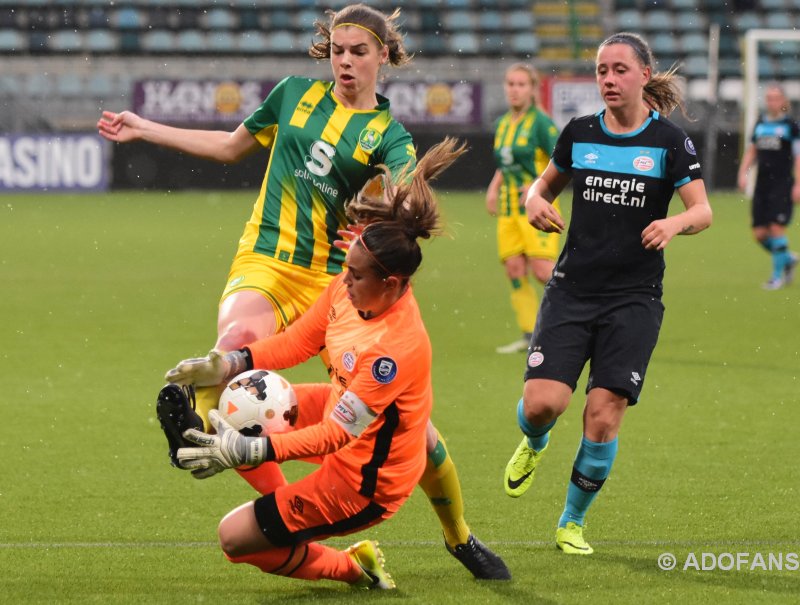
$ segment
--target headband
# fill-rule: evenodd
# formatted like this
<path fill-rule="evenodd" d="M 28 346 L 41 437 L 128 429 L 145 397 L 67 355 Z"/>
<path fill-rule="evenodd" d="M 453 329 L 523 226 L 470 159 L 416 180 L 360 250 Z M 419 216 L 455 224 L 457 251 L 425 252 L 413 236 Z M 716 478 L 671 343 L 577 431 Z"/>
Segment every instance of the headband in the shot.
<path fill-rule="evenodd" d="M 383 263 L 381 263 L 368 247 L 363 237 L 363 232 L 358 236 L 358 240 L 361 244 L 364 249 L 373 261 L 389 276 L 394 274 L 386 268 Z"/>
<path fill-rule="evenodd" d="M 350 26 L 356 27 L 365 31 L 372 35 L 378 41 L 380 46 L 384 46 L 384 43 L 378 35 L 372 30 L 365 26 L 356 23 L 348 22 L 343 22 L 345 23 L 340 23 L 334 26 L 333 30 L 337 29 L 341 27 Z"/>

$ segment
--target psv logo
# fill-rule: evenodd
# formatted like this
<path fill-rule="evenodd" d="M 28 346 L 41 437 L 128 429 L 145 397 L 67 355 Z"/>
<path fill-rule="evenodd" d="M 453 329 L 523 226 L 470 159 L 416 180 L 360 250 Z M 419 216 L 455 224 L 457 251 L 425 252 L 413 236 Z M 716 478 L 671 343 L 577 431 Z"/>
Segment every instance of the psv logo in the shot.
<path fill-rule="evenodd" d="M 652 170 L 654 168 L 655 164 L 654 160 L 650 157 L 646 156 L 639 156 L 633 160 L 633 166 L 636 170 L 643 171 L 643 172 Z"/>

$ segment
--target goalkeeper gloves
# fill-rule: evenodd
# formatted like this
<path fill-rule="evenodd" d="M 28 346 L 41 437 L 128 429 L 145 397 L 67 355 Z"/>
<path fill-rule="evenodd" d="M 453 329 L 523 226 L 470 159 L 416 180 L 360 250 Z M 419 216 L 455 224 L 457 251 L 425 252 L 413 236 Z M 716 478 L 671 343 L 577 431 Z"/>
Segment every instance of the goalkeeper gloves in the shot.
<path fill-rule="evenodd" d="M 217 385 L 238 374 L 250 368 L 248 363 L 249 355 L 243 351 L 238 350 L 225 354 L 216 349 L 212 349 L 206 357 L 186 359 L 178 363 L 176 367 L 166 372 L 165 379 L 169 382 L 184 385 L 192 384 L 200 387 Z"/>
<path fill-rule="evenodd" d="M 203 479 L 218 473 L 225 469 L 243 466 L 256 466 L 275 458 L 268 437 L 247 437 L 235 430 L 216 409 L 209 410 L 208 419 L 216 431 L 216 435 L 207 434 L 196 429 L 189 429 L 183 433 L 183 437 L 201 447 L 179 448 L 177 456 L 182 468 L 191 470 L 196 478 Z"/>

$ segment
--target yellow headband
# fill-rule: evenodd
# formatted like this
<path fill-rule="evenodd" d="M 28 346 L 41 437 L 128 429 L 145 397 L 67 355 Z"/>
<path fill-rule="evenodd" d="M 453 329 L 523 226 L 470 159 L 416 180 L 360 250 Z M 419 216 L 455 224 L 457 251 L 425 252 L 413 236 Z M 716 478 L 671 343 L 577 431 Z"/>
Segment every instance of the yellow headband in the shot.
<path fill-rule="evenodd" d="M 369 33 L 375 37 L 381 47 L 384 46 L 384 42 L 381 39 L 375 32 L 368 28 L 362 25 L 356 23 L 348 22 L 340 23 L 334 26 L 333 30 L 337 29 L 341 27 L 350 26 L 356 27 L 365 31 Z"/>

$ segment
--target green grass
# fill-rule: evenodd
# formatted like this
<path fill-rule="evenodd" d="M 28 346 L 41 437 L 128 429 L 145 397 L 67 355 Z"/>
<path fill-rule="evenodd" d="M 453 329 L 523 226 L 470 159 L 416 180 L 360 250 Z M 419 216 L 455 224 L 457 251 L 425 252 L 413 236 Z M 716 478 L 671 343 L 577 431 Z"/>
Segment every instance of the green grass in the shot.
<path fill-rule="evenodd" d="M 640 403 L 626 415 L 614 471 L 589 514 L 587 535 L 597 552 L 589 558 L 568 558 L 554 549 L 553 538 L 580 432 L 582 390 L 559 422 L 533 489 L 520 500 L 507 499 L 500 486 L 504 465 L 520 439 L 513 412 L 521 390 L 525 356 L 497 356 L 493 348 L 516 337 L 505 280 L 495 255 L 494 224 L 484 211 L 481 194 L 447 194 L 442 201 L 451 236 L 426 244 L 424 264 L 414 286 L 434 345 L 435 422 L 446 437 L 462 478 L 468 520 L 477 535 L 504 556 L 515 577 L 512 583 L 477 583 L 444 551 L 436 518 L 419 490 L 393 519 L 365 533 L 381 541 L 399 590 L 392 594 L 357 593 L 332 582 L 312 583 L 267 576 L 250 567 L 227 564 L 215 543 L 216 524 L 224 513 L 253 496 L 246 484 L 231 474 L 200 482 L 168 466 L 164 441 L 154 417 L 154 402 L 164 371 L 181 358 L 204 353 L 214 341 L 217 300 L 254 194 L 190 192 L 83 196 L 3 196 L 0 206 L 0 325 L 2 396 L 0 511 L 0 601 L 11 603 L 347 603 L 379 600 L 407 603 L 631 603 L 660 602 L 791 603 L 800 595 L 800 571 L 659 571 L 658 554 L 674 552 L 681 567 L 689 553 L 800 553 L 796 526 L 800 409 L 800 286 L 770 293 L 759 289 L 769 270 L 769 258 L 750 241 L 746 204 L 736 195 L 715 195 L 715 226 L 701 236 L 676 238 L 667 249 L 666 318 Z M 314 360 L 285 374 L 295 381 L 323 380 L 322 366 Z M 307 471 L 303 464 L 288 464 L 290 478 Z"/>

